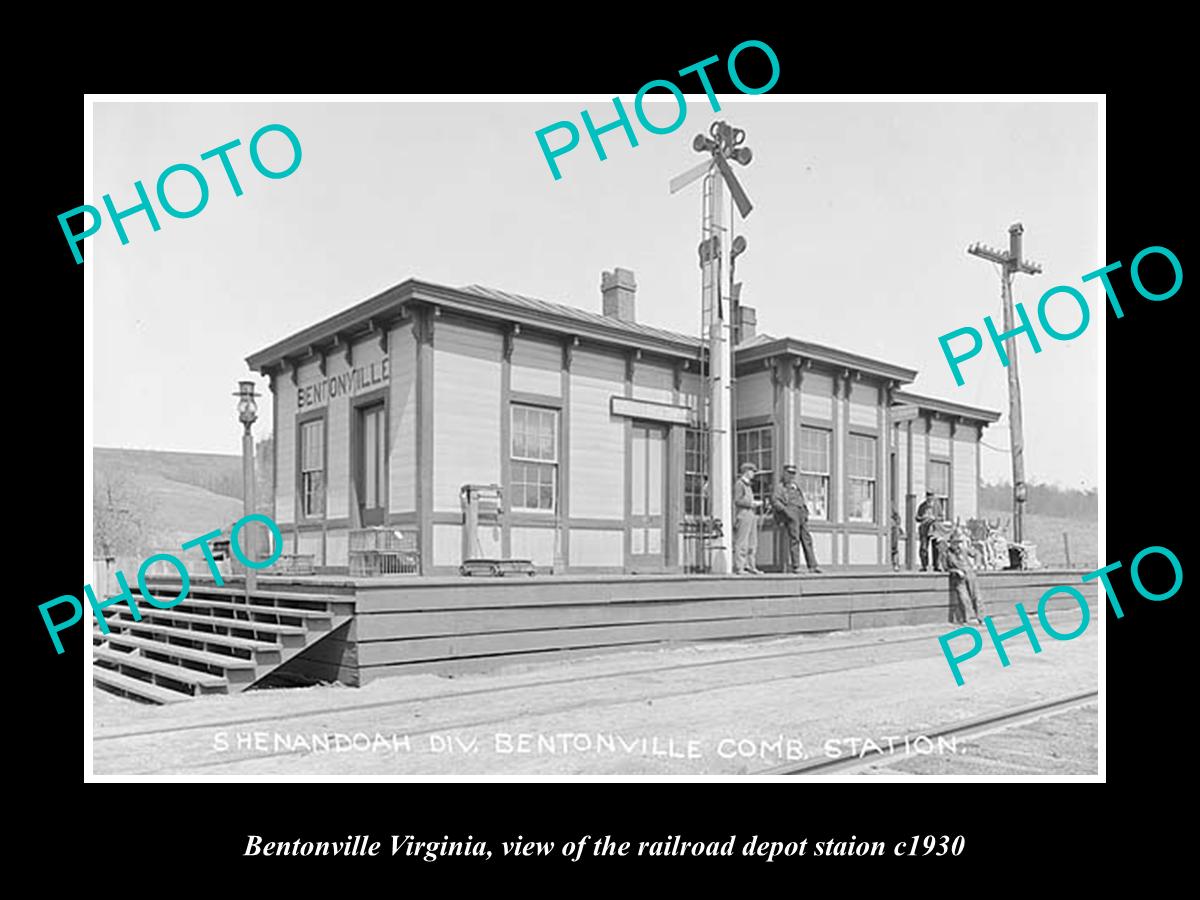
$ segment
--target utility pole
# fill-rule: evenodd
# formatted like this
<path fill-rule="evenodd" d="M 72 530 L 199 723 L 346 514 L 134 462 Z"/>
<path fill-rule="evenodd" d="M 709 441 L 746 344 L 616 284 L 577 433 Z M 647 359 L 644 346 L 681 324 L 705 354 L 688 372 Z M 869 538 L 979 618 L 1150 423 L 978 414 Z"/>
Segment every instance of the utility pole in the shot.
<path fill-rule="evenodd" d="M 1013 471 L 1013 538 L 1018 543 L 1023 542 L 1023 507 L 1027 497 L 1024 469 L 1024 448 L 1017 346 L 1014 339 L 1006 351 L 1010 362 L 1007 367 L 1009 396 L 1011 458 Z M 1017 272 L 1033 275 L 1042 273 L 1042 266 L 1022 259 L 1022 245 L 1023 225 L 1018 222 L 1009 227 L 1010 247 L 1007 252 L 977 243 L 967 249 L 970 254 L 997 264 L 1001 274 L 1003 313 L 1003 329 L 1006 334 L 1013 330 L 1014 316 L 1012 289 L 1012 276 Z"/>

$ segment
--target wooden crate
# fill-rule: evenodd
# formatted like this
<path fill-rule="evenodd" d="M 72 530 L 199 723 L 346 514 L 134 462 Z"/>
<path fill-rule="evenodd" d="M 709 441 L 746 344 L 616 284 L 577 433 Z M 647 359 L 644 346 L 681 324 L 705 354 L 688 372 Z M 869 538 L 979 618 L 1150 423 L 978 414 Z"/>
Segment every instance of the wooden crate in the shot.
<path fill-rule="evenodd" d="M 409 551 L 373 550 L 350 550 L 349 554 L 350 576 L 365 577 L 392 574 L 417 574 L 419 570 L 419 556 L 414 552 Z"/>

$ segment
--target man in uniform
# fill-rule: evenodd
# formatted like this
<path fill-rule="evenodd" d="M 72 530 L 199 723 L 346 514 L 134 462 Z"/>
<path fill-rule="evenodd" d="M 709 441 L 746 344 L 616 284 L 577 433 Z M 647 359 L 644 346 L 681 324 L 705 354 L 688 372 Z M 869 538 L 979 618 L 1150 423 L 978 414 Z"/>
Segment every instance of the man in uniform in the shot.
<path fill-rule="evenodd" d="M 733 493 L 734 515 L 734 549 L 733 572 L 737 575 L 749 573 L 754 574 L 762 574 L 756 564 L 758 536 L 758 513 L 762 503 L 754 497 L 753 480 L 757 470 L 753 463 L 745 462 L 739 467 L 739 477 L 735 483 Z"/>
<path fill-rule="evenodd" d="M 930 546 L 933 542 L 934 525 L 937 519 L 937 502 L 933 491 L 926 490 L 925 499 L 918 507 L 916 515 L 918 525 L 919 553 L 922 573 L 928 571 L 929 563 Z M 933 566 L 936 571 L 939 562 L 936 544 L 933 548 L 934 553 Z"/>
<path fill-rule="evenodd" d="M 978 585 L 966 536 L 961 529 L 955 528 L 949 539 L 945 559 L 949 580 L 952 623 L 965 624 L 969 613 L 976 624 L 982 623 L 983 611 L 978 592 Z"/>
<path fill-rule="evenodd" d="M 784 528 L 789 542 L 788 551 L 788 572 L 799 573 L 799 552 L 802 545 L 807 568 L 813 572 L 820 572 L 812 542 L 811 535 L 806 525 L 808 516 L 807 502 L 801 490 L 795 481 L 797 470 L 795 465 L 789 464 L 784 466 L 783 477 L 774 490 L 771 499 L 776 522 Z"/>

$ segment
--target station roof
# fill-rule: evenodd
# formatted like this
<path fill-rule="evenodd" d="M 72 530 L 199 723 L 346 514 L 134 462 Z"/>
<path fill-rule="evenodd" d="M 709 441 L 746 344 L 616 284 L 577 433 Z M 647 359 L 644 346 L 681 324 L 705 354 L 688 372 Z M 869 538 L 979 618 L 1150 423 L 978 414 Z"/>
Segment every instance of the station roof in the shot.
<path fill-rule="evenodd" d="M 477 285 L 456 288 L 410 279 L 247 357 L 246 362 L 252 370 L 263 372 L 288 362 L 302 359 L 312 350 L 323 351 L 339 343 L 353 340 L 404 315 L 409 304 L 430 304 L 444 309 L 521 325 L 552 333 L 591 340 L 597 343 L 635 348 L 686 359 L 696 359 L 700 349 L 699 338 L 564 305 Z"/>
<path fill-rule="evenodd" d="M 915 405 L 919 408 L 936 412 L 951 416 L 957 416 L 987 423 L 996 423 L 1000 418 L 1000 413 L 994 411 L 915 394 L 907 391 L 896 391 L 893 396 L 895 403 Z"/>
<path fill-rule="evenodd" d="M 918 376 L 915 370 L 841 350 L 788 337 L 776 338 L 765 334 L 760 334 L 736 347 L 736 359 L 738 363 L 763 359 L 783 354 L 816 361 L 903 383 L 910 383 Z"/>
<path fill-rule="evenodd" d="M 262 373 L 299 362 L 311 355 L 357 339 L 405 317 L 411 304 L 432 305 L 444 310 L 521 325 L 534 330 L 683 359 L 697 359 L 702 344 L 697 337 L 562 304 L 484 286 L 449 287 L 415 279 L 409 279 L 247 357 L 248 368 Z M 905 383 L 911 383 L 918 374 L 915 370 L 830 347 L 795 339 L 760 335 L 735 349 L 737 363 L 786 354 Z M 944 404 L 964 411 L 954 413 L 986 419 L 991 412 Z M 940 401 L 929 401 L 925 408 L 935 408 Z"/>

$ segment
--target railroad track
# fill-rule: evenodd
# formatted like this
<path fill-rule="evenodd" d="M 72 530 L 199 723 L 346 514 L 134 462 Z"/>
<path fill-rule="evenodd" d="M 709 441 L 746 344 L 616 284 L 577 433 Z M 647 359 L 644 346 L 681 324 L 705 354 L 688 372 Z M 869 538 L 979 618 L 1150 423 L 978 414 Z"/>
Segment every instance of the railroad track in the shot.
<path fill-rule="evenodd" d="M 721 666 L 743 666 L 774 660 L 855 650 L 890 647 L 913 643 L 935 641 L 943 626 L 938 626 L 939 630 L 914 636 L 821 647 L 808 647 L 782 652 L 716 660 L 703 660 L 659 666 L 652 666 L 586 675 L 528 681 L 512 684 L 426 694 L 418 696 L 337 706 L 328 706 L 285 713 L 271 713 L 212 721 L 147 728 L 132 728 L 95 735 L 92 740 L 97 743 L 130 737 L 180 733 L 186 731 L 287 721 L 325 715 L 332 715 L 475 696 L 491 695 L 540 688 L 626 678 L 631 676 L 704 669 Z M 1008 615 L 995 615 L 994 620 L 1005 621 Z M 813 675 L 845 669 L 829 669 Z"/>
<path fill-rule="evenodd" d="M 524 717 L 541 717 L 583 710 L 592 710 L 650 700 L 671 699 L 702 694 L 724 689 L 799 680 L 832 674 L 871 668 L 881 663 L 876 657 L 861 662 L 850 665 L 829 667 L 809 672 L 791 672 L 769 677 L 762 676 L 687 689 L 647 692 L 637 697 L 619 697 L 607 700 L 593 698 L 522 710 L 519 714 Z M 499 689 L 451 693 L 300 713 L 283 716 L 266 717 L 255 721 L 274 721 L 351 713 L 365 708 L 398 707 L 410 704 L 420 704 L 436 699 L 447 699 L 533 687 L 555 686 L 638 674 L 638 669 L 599 676 L 538 682 Z M 510 722 L 515 714 L 510 712 L 485 718 L 453 721 L 443 721 L 418 728 L 405 728 L 405 737 L 412 738 L 478 728 Z M 304 755 L 305 751 L 297 749 L 267 753 L 257 752 L 195 764 L 187 768 L 197 769 L 228 765 L 244 759 L 256 760 Z M 650 673 L 697 668 L 703 666 L 761 663 L 762 659 L 775 659 L 808 654 L 793 653 L 764 655 L 747 659 L 706 662 L 702 664 L 661 667 L 644 670 Z M 214 729 L 222 726 L 209 723 L 165 730 L 173 733 L 201 729 Z M 855 646 L 876 648 L 912 642 L 917 639 Z M 133 774 L 149 775 L 173 768 L 168 766 Z M 106 737 L 137 737 L 150 732 L 138 732 L 132 734 Z"/>
<path fill-rule="evenodd" d="M 476 696 L 491 695 L 547 687 L 553 687 L 687 670 L 703 669 L 721 666 L 744 666 L 774 660 L 859 649 L 883 648 L 931 640 L 930 634 L 911 638 L 798 650 L 730 659 L 702 661 L 622 670 L 614 672 L 550 679 L 459 691 L 446 691 L 410 697 L 339 706 L 330 706 L 287 713 L 266 714 L 259 716 L 146 729 L 131 729 L 94 736 L 94 742 L 100 742 L 129 737 L 179 733 L 184 731 L 257 724 L 355 712 Z M 810 674 L 816 675 L 844 669 L 836 668 Z"/>
<path fill-rule="evenodd" d="M 1005 728 L 1026 724 L 1047 715 L 1069 711 L 1094 703 L 1098 697 L 1098 691 L 1090 691 L 1052 700 L 1027 705 L 997 713 L 988 714 L 945 726 L 923 733 L 930 739 L 975 737 Z M 880 748 L 858 756 L 817 759 L 800 762 L 793 762 L 748 773 L 754 776 L 826 775 L 863 768 L 896 758 L 907 758 L 906 753 Z"/>

